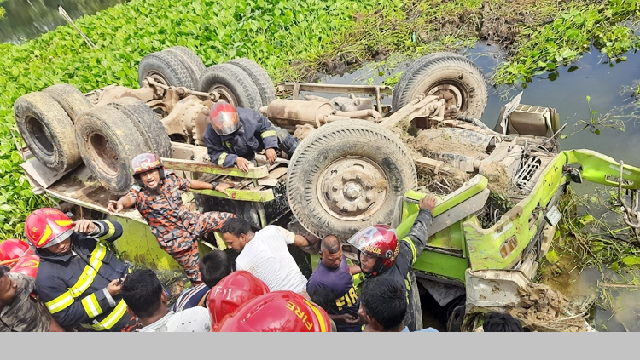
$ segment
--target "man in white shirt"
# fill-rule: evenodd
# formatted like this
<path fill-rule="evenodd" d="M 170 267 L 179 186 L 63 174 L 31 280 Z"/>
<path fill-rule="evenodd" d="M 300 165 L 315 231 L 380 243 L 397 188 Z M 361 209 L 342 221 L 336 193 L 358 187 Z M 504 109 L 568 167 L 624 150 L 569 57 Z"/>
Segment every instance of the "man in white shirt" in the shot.
<path fill-rule="evenodd" d="M 246 270 L 264 282 L 269 287 L 270 291 L 289 290 L 303 295 L 308 298 L 306 291 L 307 280 L 300 270 L 294 259 L 288 251 L 287 244 L 293 244 L 300 247 L 309 247 L 314 245 L 320 240 L 315 238 L 310 241 L 301 235 L 297 235 L 279 226 L 268 226 L 254 233 L 251 226 L 246 220 L 239 218 L 232 218 L 227 220 L 221 230 L 225 244 L 230 248 L 240 252 L 236 260 L 236 270 Z"/>
<path fill-rule="evenodd" d="M 210 332 L 212 325 L 211 316 L 206 308 L 198 306 L 177 312 L 167 310 L 167 297 L 158 278 L 151 269 L 134 270 L 134 271 L 126 276 L 120 292 L 130 312 L 137 316 L 143 327 L 137 332 Z"/>

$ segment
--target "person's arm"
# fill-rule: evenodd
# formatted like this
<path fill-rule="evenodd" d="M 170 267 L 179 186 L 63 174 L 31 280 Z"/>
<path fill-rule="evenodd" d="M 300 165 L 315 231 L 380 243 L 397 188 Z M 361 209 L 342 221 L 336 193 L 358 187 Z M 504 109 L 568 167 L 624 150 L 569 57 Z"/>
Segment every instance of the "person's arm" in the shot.
<path fill-rule="evenodd" d="M 413 265 L 424 249 L 428 238 L 429 227 L 433 220 L 433 211 L 437 203 L 436 197 L 432 194 L 428 194 L 420 200 L 420 209 L 415 221 L 407 235 L 400 241 L 408 244 L 411 251 L 411 258 L 410 265 Z"/>
<path fill-rule="evenodd" d="M 278 149 L 278 142 L 276 130 L 272 123 L 271 123 L 267 117 L 261 116 L 256 113 L 257 120 L 258 124 L 258 131 L 260 136 L 263 140 L 265 147 L 265 149 Z"/>
<path fill-rule="evenodd" d="M 109 200 L 108 207 L 108 211 L 115 213 L 119 212 L 123 209 L 128 209 L 133 207 L 136 203 L 137 193 L 139 191 L 133 188 L 127 194 L 121 197 L 117 201 Z"/>
<path fill-rule="evenodd" d="M 360 267 L 361 266 L 356 265 L 351 265 L 347 268 L 349 268 L 349 272 L 352 276 L 353 275 L 363 272 L 362 271 Z"/>
<path fill-rule="evenodd" d="M 210 124 L 209 124 L 205 133 L 203 137 L 205 144 L 207 148 L 207 154 L 209 155 L 211 162 L 225 168 L 233 167 L 236 163 L 237 155 L 226 152 L 226 151 L 222 145 L 222 143 L 220 136 L 216 134 Z"/>
<path fill-rule="evenodd" d="M 74 226 L 74 232 L 84 233 L 85 237 L 81 236 L 80 239 L 93 238 L 110 242 L 113 242 L 121 237 L 123 233 L 122 225 L 118 221 L 112 220 L 78 220 L 73 222 Z"/>
<path fill-rule="evenodd" d="M 117 305 L 112 296 L 117 295 L 122 285 L 117 284 L 117 279 L 111 282 L 106 288 L 100 289 L 82 298 L 74 298 L 72 294 L 73 286 L 70 290 L 62 280 L 54 276 L 39 277 L 36 279 L 39 296 L 42 300 L 57 324 L 65 328 L 70 328 L 81 323 L 87 322 L 103 313 L 108 311 Z"/>
<path fill-rule="evenodd" d="M 224 192 L 224 190 L 228 188 L 233 187 L 233 185 L 226 183 L 219 183 L 214 181 L 210 182 L 210 183 L 198 180 L 190 180 L 190 189 L 197 190 L 215 190 L 220 192 Z"/>

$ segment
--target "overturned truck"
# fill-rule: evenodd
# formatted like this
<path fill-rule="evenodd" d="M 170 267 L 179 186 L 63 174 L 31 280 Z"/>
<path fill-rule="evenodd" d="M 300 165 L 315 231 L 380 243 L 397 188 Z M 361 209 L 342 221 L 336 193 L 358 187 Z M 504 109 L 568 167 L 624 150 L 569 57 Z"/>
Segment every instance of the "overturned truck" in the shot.
<path fill-rule="evenodd" d="M 484 311 L 509 311 L 533 329 L 544 331 L 592 331 L 584 317 L 590 302 L 577 303 L 533 281 L 539 262 L 550 248 L 560 216 L 557 206 L 569 183 L 587 180 L 637 191 L 640 170 L 589 150 L 560 151 L 558 136 L 562 129 L 555 109 L 521 104 L 519 96 L 504 107 L 493 130 L 479 120 L 486 106 L 487 90 L 482 72 L 467 58 L 453 53 L 430 54 L 412 62 L 394 88 L 379 86 L 287 83 L 274 85 L 266 72 L 252 60 L 238 59 L 206 68 L 200 59 L 187 48 L 175 47 L 145 56 L 138 67 L 140 89 L 130 89 L 116 84 L 84 94 L 69 84 L 59 84 L 21 97 L 15 102 L 16 125 L 25 144 L 16 143 L 25 161 L 22 166 L 35 192 L 45 193 L 93 216 L 109 216 L 107 202 L 127 192 L 132 183 L 128 161 L 139 152 L 154 151 L 162 157 L 167 168 L 189 178 L 233 182 L 235 187 L 224 192 L 196 190 L 190 205 L 200 211 L 231 211 L 260 227 L 281 223 L 296 232 L 321 237 L 332 233 L 344 242 L 344 251 L 356 262 L 358 253 L 345 242 L 350 236 L 367 225 L 381 223 L 395 226 L 402 237 L 416 218 L 418 201 L 427 190 L 440 196 L 426 248 L 415 264 L 412 294 L 434 304 L 436 316 L 443 324 L 450 321 L 455 308 L 465 307 L 464 330 L 478 329 Z M 248 172 L 211 163 L 202 139 L 210 106 L 220 100 L 257 111 L 302 140 L 291 160 L 282 153 L 271 166 L 260 153 Z M 134 241 L 118 241 L 126 259 L 149 266 L 176 268 L 152 239 L 143 244 L 139 238 Z M 144 225 L 145 221 L 134 209 L 116 215 Z M 544 309 L 530 299 L 549 297 Z M 393 95 L 391 107 L 381 104 L 385 95 Z M 217 235 L 211 247 L 225 247 Z M 330 99 L 316 94 L 339 94 Z M 545 320 L 533 315 L 548 314 Z"/>

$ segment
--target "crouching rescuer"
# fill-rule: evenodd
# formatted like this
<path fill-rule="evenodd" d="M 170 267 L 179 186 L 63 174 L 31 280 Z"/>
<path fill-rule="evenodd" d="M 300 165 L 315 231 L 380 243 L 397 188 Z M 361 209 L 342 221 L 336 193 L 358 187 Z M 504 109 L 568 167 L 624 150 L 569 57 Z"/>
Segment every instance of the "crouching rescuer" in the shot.
<path fill-rule="evenodd" d="M 124 208 L 135 207 L 147 222 L 161 247 L 179 263 L 192 284 L 196 286 L 202 283 L 199 268 L 199 249 L 197 239 L 206 233 L 218 231 L 224 224 L 227 219 L 236 216 L 230 213 L 220 212 L 209 212 L 205 213 L 191 212 L 183 205 L 182 194 L 190 189 L 199 190 L 209 190 L 214 189 L 221 192 L 232 186 L 228 184 L 209 183 L 203 181 L 181 178 L 166 170 L 160 158 L 152 153 L 142 153 L 132 159 L 131 165 L 134 178 L 137 184 L 133 186 L 129 193 L 122 197 L 117 201 L 109 201 L 108 210 L 117 213 Z"/>
<path fill-rule="evenodd" d="M 67 331 L 77 330 L 79 326 L 93 331 L 129 332 L 140 326 L 135 317 L 126 311 L 126 304 L 119 294 L 122 280 L 128 272 L 127 265 L 121 261 L 101 242 L 106 241 L 111 243 L 121 237 L 123 230 L 121 225 L 115 221 L 97 221 L 85 220 L 73 221 L 58 209 L 44 208 L 33 211 L 27 218 L 25 224 L 26 237 L 37 250 L 40 260 L 36 285 L 40 297 L 57 323 Z"/>

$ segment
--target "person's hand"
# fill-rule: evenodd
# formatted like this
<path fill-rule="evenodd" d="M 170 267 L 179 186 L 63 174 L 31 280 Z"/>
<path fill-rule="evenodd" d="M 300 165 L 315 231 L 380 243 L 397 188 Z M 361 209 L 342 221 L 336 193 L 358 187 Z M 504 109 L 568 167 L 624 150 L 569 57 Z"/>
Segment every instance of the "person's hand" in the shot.
<path fill-rule="evenodd" d="M 248 160 L 242 157 L 236 157 L 235 163 L 238 168 L 242 171 L 244 172 L 248 172 Z"/>
<path fill-rule="evenodd" d="M 94 231 L 95 231 L 95 224 L 90 220 L 78 220 L 71 223 L 74 225 L 73 232 L 90 233 Z"/>
<path fill-rule="evenodd" d="M 108 207 L 108 211 L 113 213 L 117 213 L 121 211 L 123 208 L 123 204 L 118 201 L 113 200 L 109 200 Z"/>
<path fill-rule="evenodd" d="M 114 279 L 108 284 L 107 289 L 107 290 L 111 296 L 113 296 L 118 295 L 122 287 L 122 283 L 125 279 Z"/>
<path fill-rule="evenodd" d="M 235 184 L 223 183 L 219 183 L 215 188 L 215 190 L 219 192 L 223 192 L 227 189 L 235 186 L 233 185 Z"/>
<path fill-rule="evenodd" d="M 273 148 L 269 148 L 265 150 L 265 155 L 270 164 L 273 164 L 276 160 L 277 157 L 276 152 Z"/>
<path fill-rule="evenodd" d="M 358 317 L 354 317 L 348 314 L 344 314 L 340 316 L 343 318 L 345 323 L 348 324 L 357 324 L 359 323 L 359 319 Z"/>
<path fill-rule="evenodd" d="M 434 195 L 429 193 L 425 197 L 420 200 L 420 209 L 425 209 L 430 210 L 432 213 L 438 201 L 437 199 Z"/>

